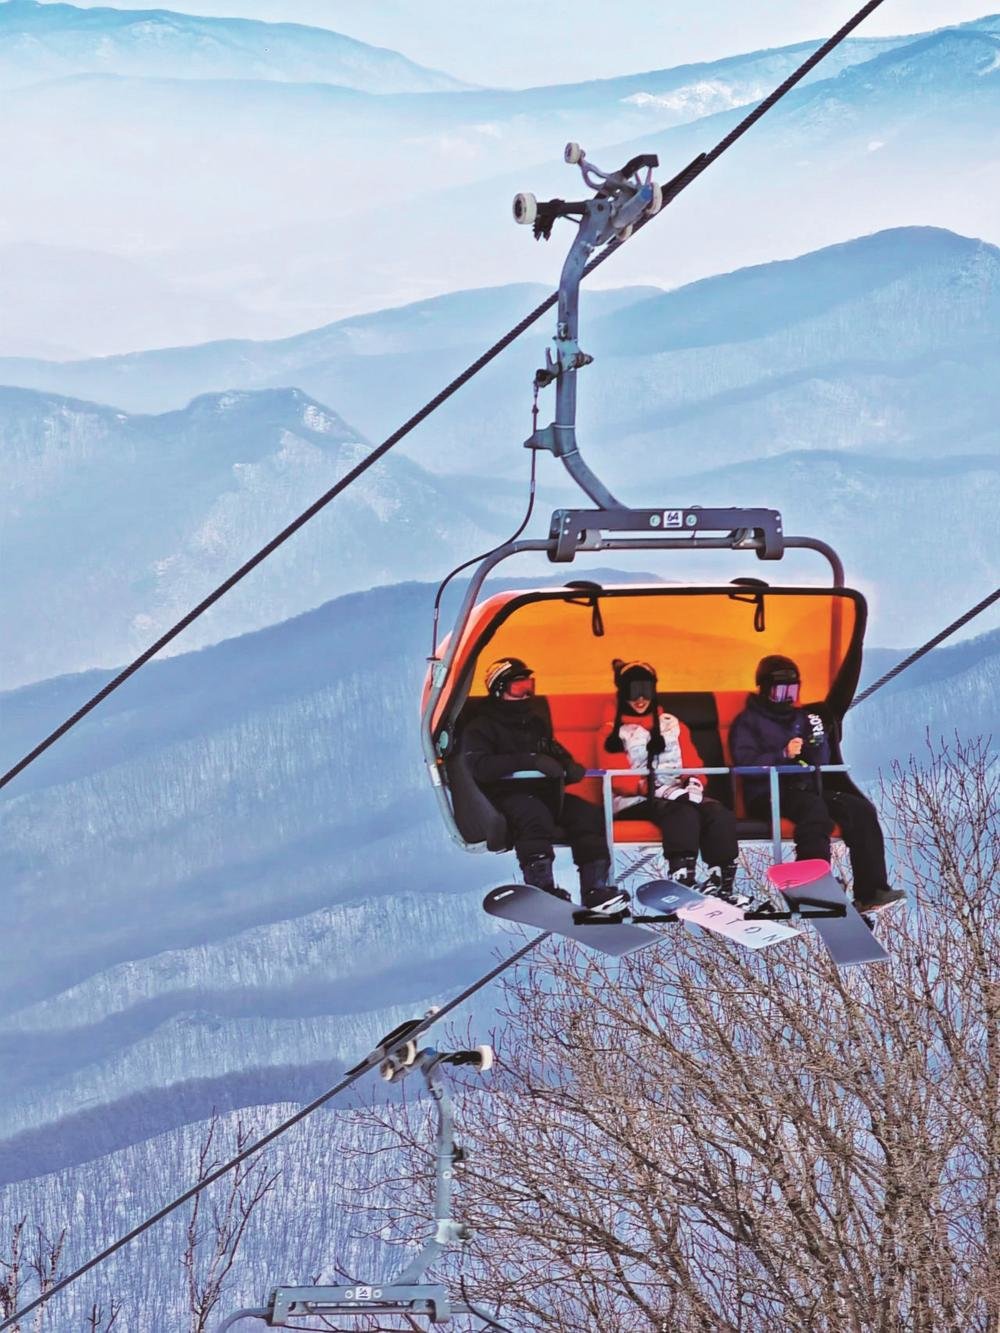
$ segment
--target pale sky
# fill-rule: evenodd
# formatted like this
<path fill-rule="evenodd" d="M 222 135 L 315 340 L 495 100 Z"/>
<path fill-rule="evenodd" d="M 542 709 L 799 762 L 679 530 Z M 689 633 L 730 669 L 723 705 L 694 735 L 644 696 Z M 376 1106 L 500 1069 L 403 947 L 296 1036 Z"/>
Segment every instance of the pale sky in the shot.
<path fill-rule="evenodd" d="M 862 0 L 698 0 L 632 0 L 625 6 L 610 5 L 606 0 L 410 0 L 179 0 L 159 6 L 189 13 L 304 23 L 327 27 L 374 44 L 393 48 L 422 64 L 438 67 L 471 82 L 514 87 L 597 78 L 675 65 L 828 36 L 859 8 Z M 889 35 L 916 32 L 981 17 L 992 11 L 983 0 L 884 0 L 883 6 L 864 22 L 857 35 Z M 104 7 L 130 10 L 155 8 L 155 0 L 102 0 Z M 87 0 L 76 0 L 83 7 L 95 7 Z"/>

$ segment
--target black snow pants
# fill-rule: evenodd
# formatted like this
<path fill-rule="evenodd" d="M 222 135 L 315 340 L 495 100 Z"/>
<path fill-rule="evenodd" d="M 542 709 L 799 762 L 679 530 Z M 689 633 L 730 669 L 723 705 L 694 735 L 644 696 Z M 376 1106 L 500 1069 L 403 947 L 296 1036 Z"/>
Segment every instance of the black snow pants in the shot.
<path fill-rule="evenodd" d="M 855 891 L 862 899 L 889 887 L 888 882 L 883 835 L 874 805 L 862 795 L 826 789 L 821 793 L 806 785 L 789 786 L 783 783 L 781 790 L 781 814 L 793 821 L 797 859 L 830 859 L 831 835 L 835 823 L 839 825 L 850 855 Z M 770 819 L 770 799 L 763 795 L 750 802 L 749 813 L 757 819 Z"/>
<path fill-rule="evenodd" d="M 490 798 L 507 820 L 518 861 L 522 867 L 538 857 L 553 858 L 557 829 L 561 830 L 571 849 L 574 862 L 578 867 L 592 861 L 606 861 L 610 859 L 602 809 L 576 796 L 565 794 L 556 810 L 539 795 L 513 792 L 494 795 Z"/>
<path fill-rule="evenodd" d="M 691 802 L 685 795 L 674 800 L 648 798 L 617 813 L 614 819 L 621 821 L 642 819 L 652 821 L 660 830 L 665 854 L 668 860 L 695 857 L 700 852 L 706 866 L 723 866 L 737 859 L 739 852 L 734 813 L 715 799 L 704 797 L 700 803 Z"/>

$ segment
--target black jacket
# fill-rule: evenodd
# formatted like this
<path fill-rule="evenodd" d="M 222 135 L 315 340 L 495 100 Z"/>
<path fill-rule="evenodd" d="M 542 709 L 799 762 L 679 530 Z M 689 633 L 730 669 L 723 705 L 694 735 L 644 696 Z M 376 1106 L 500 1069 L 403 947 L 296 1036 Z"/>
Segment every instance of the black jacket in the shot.
<path fill-rule="evenodd" d="M 550 782 L 573 784 L 580 781 L 587 772 L 554 737 L 543 698 L 534 698 L 522 701 L 486 700 L 480 712 L 463 728 L 462 749 L 473 777 L 489 796 L 498 791 L 511 791 L 515 784 L 506 781 L 515 771 L 540 770 Z M 518 779 L 518 790 L 527 790 Z"/>

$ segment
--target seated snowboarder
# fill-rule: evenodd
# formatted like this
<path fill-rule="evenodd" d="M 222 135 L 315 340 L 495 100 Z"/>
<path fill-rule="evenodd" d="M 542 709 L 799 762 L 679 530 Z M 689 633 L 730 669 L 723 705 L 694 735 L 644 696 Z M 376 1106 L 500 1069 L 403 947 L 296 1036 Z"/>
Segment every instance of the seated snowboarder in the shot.
<path fill-rule="evenodd" d="M 780 775 L 780 803 L 782 815 L 793 820 L 797 859 L 830 859 L 831 833 L 837 822 L 850 853 L 854 884 L 854 904 L 861 913 L 872 913 L 905 900 L 905 894 L 888 886 L 883 837 L 874 805 L 859 793 L 838 790 L 827 774 L 807 773 Z M 794 661 L 778 654 L 763 658 L 756 669 L 757 694 L 748 696 L 746 708 L 733 720 L 729 741 L 734 766 L 824 765 L 830 763 L 831 750 L 820 705 L 799 706 L 800 673 Z M 748 776 L 742 778 L 748 813 L 756 818 L 770 818 L 769 778 Z"/>
<path fill-rule="evenodd" d="M 531 669 L 518 658 L 504 658 L 489 665 L 484 679 L 489 698 L 482 711 L 467 724 L 462 745 L 473 777 L 489 800 L 505 816 L 525 883 L 568 901 L 571 895 L 554 884 L 554 843 L 559 827 L 569 843 L 579 874 L 582 906 L 610 915 L 625 908 L 627 896 L 608 884 L 610 856 L 600 807 L 563 791 L 564 786 L 580 782 L 587 771 L 555 738 L 541 699 L 535 700 L 535 681 Z M 534 778 L 513 777 L 518 772 L 537 774 Z"/>
<path fill-rule="evenodd" d="M 617 697 L 616 710 L 603 746 L 608 753 L 626 753 L 631 769 L 645 769 L 647 776 L 615 780 L 612 801 L 615 820 L 648 819 L 659 828 L 671 878 L 694 887 L 697 880 L 696 868 L 699 849 L 709 872 L 701 888 L 739 906 L 750 900 L 734 890 L 739 850 L 734 812 L 705 794 L 703 778 L 678 774 L 677 769 L 698 764 L 687 729 L 675 716 L 663 710 L 657 695 L 657 674 L 648 662 L 614 660 L 612 664 Z"/>

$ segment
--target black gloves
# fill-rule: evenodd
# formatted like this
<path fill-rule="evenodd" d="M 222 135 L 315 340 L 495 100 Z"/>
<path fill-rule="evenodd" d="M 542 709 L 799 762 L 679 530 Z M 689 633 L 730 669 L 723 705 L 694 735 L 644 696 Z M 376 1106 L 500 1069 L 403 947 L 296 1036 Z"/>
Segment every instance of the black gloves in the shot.
<path fill-rule="evenodd" d="M 542 737 L 537 741 L 537 751 L 540 759 L 539 768 L 549 776 L 565 777 L 566 784 L 572 785 L 582 780 L 586 773 L 586 768 L 577 762 L 569 751 L 554 738 Z M 558 767 L 558 773 L 551 774 L 542 762 L 544 759 Z"/>
<path fill-rule="evenodd" d="M 533 763 L 525 766 L 529 768 L 535 767 L 547 777 L 556 780 L 564 780 L 565 766 L 556 758 L 548 754 L 540 753 L 534 756 Z"/>

